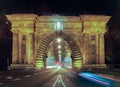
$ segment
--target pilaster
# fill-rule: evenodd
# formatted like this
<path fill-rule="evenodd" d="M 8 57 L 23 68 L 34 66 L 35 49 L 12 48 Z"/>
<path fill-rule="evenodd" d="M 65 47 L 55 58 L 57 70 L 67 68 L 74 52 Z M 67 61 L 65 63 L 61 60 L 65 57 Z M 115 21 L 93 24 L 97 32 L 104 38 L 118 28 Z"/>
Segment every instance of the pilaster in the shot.
<path fill-rule="evenodd" d="M 22 64 L 24 61 L 23 55 L 24 56 L 22 53 L 22 36 L 20 32 L 19 35 L 19 46 L 18 44 L 19 48 L 19 64 Z"/>
<path fill-rule="evenodd" d="M 96 63 L 99 64 L 99 38 L 97 33 L 96 35 L 96 42 L 95 40 L 96 48 Z"/>
<path fill-rule="evenodd" d="M 83 63 L 85 64 L 89 64 L 90 57 L 89 56 L 89 34 L 88 33 L 84 33 L 84 46 L 83 59 Z"/>
<path fill-rule="evenodd" d="M 13 42 L 12 47 L 12 64 L 16 64 L 19 63 L 19 44 L 18 46 L 19 42 L 19 36 L 18 32 L 13 32 L 13 40 L 12 44 Z"/>
<path fill-rule="evenodd" d="M 34 40 L 34 34 L 33 33 L 29 33 L 27 36 L 27 50 L 26 48 L 27 54 L 27 58 L 26 59 L 28 64 L 34 64 L 34 55 L 35 49 L 34 51 L 35 46 L 33 45 L 35 45 Z"/>
<path fill-rule="evenodd" d="M 104 48 L 105 50 L 104 45 L 104 34 L 99 34 L 99 62 L 100 64 L 104 64 L 105 62 L 105 51 Z"/>

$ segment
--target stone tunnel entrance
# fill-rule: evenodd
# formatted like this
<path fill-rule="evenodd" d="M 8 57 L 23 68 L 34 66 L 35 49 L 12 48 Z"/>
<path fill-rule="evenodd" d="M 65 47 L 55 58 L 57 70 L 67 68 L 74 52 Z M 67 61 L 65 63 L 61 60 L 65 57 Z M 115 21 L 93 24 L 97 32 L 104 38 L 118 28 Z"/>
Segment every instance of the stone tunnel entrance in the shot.
<path fill-rule="evenodd" d="M 63 62 L 66 57 L 70 57 L 72 61 L 72 67 L 75 68 L 97 68 L 106 67 L 105 62 L 104 35 L 105 31 L 106 33 L 105 26 L 110 17 L 109 16 L 99 15 L 90 15 L 70 16 L 55 16 L 57 15 L 51 16 L 40 16 L 33 14 L 12 14 L 10 15 L 6 15 L 7 17 L 10 21 L 12 25 L 12 29 L 11 30 L 13 34 L 12 53 L 12 63 L 10 66 L 13 68 L 23 68 L 32 67 L 39 68 L 43 68 L 47 66 L 46 61 L 48 61 L 47 58 L 51 57 L 50 52 L 52 54 L 52 58 L 57 62 Z M 54 41 L 58 38 L 62 38 L 64 46 L 52 45 L 56 42 Z M 54 29 L 64 29 L 60 31 L 62 32 L 58 32 Z M 65 54 L 67 50 L 68 50 L 70 54 L 69 56 Z M 62 50 L 58 50 L 61 46 Z M 59 47 L 56 51 L 57 46 Z M 63 47 L 66 46 L 67 48 Z M 62 25 L 62 26 L 59 25 L 63 24 Z M 64 53 L 62 54 L 59 53 Z"/>
<path fill-rule="evenodd" d="M 50 62 L 52 62 L 52 66 L 53 65 L 59 62 L 60 64 L 61 65 L 67 68 L 74 67 L 72 68 L 76 68 L 78 69 L 82 68 L 82 55 L 79 47 L 77 43 L 74 39 L 70 34 L 67 34 L 61 31 L 62 32 L 55 32 L 49 35 L 44 38 L 43 39 L 39 44 L 38 49 L 36 56 L 36 68 L 41 68 L 48 67 L 48 64 L 46 60 L 54 60 Z M 69 61 L 68 65 L 67 62 L 64 62 L 67 60 L 71 60 L 69 59 L 72 59 L 72 65 L 71 67 L 70 61 Z M 47 50 L 52 50 L 55 52 L 51 53 Z M 50 54 L 54 54 L 51 56 L 54 58 L 50 58 Z M 62 40 L 61 44 L 60 42 L 60 37 Z M 58 40 L 58 43 L 55 42 L 55 40 Z M 53 45 L 54 43 L 54 46 L 52 46 Z M 52 47 L 51 49 L 51 45 Z"/>

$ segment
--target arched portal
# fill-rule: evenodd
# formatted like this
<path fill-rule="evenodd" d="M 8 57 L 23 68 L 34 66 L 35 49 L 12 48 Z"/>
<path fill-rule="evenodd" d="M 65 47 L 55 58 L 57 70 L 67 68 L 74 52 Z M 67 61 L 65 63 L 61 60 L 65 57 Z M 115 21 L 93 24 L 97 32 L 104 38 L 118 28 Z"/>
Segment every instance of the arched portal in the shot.
<path fill-rule="evenodd" d="M 54 39 L 49 45 L 46 52 L 47 56 L 45 59 L 45 66 L 47 69 L 50 68 L 58 68 L 56 67 L 60 68 L 58 67 L 72 68 L 72 58 L 71 57 L 72 53 L 71 48 L 67 42 L 61 37 L 58 37 Z"/>
<path fill-rule="evenodd" d="M 71 47 L 72 55 L 73 67 L 76 68 L 82 68 L 82 57 L 81 52 L 79 46 L 72 36 L 69 34 L 67 34 L 63 32 L 55 32 L 49 35 L 44 38 L 43 39 L 39 44 L 36 56 L 36 67 L 39 68 L 43 68 L 44 66 L 44 61 L 46 57 L 47 53 L 46 55 L 46 51 L 49 45 L 55 38 L 60 37 L 64 39 L 69 45 Z"/>
<path fill-rule="evenodd" d="M 59 36 L 63 38 L 69 45 L 71 47 L 72 53 L 71 57 L 72 57 L 73 64 L 74 64 L 80 67 L 81 62 L 83 66 L 83 68 L 99 68 L 106 67 L 105 63 L 104 40 L 104 33 L 106 32 L 105 27 L 106 24 L 110 17 L 111 16 L 97 15 L 89 15 L 69 16 L 55 16 L 57 15 L 49 16 L 39 16 L 35 14 L 12 14 L 10 15 L 6 15 L 6 16 L 10 21 L 12 24 L 11 30 L 13 34 L 12 53 L 12 64 L 9 66 L 12 68 L 34 68 L 34 65 L 41 67 L 44 67 L 44 63 L 46 56 L 46 50 L 48 49 L 49 45 L 55 38 Z M 54 28 L 58 30 L 56 31 L 65 31 L 63 32 L 53 32 L 55 31 Z M 70 34 L 74 34 L 74 37 Z M 63 24 L 59 23 L 62 22 Z M 42 37 L 46 36 L 45 37 L 45 38 Z M 81 55 L 82 53 L 82 57 Z"/>

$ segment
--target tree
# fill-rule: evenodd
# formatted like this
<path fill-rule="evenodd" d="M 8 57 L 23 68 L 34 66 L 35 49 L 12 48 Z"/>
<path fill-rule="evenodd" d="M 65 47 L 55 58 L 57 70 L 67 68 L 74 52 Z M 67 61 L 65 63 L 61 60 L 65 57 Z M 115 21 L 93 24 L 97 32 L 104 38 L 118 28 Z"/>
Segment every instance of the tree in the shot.
<path fill-rule="evenodd" d="M 11 27 L 11 25 L 10 21 L 6 18 L 5 14 L 1 13 L 0 16 L 0 69 L 7 69 L 8 63 L 9 61 L 9 65 L 11 63 L 11 59 L 12 49 L 12 32 L 10 31 Z"/>

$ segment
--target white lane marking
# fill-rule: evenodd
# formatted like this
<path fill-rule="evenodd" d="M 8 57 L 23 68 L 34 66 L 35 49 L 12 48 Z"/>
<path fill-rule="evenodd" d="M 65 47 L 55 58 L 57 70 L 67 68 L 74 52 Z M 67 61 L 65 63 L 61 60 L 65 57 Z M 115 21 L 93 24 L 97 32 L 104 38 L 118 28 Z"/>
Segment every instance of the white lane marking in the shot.
<path fill-rule="evenodd" d="M 0 87 L 2 85 L 4 85 L 4 83 L 0 83 Z"/>
<path fill-rule="evenodd" d="M 58 83 L 60 83 L 60 79 L 59 78 Z"/>
<path fill-rule="evenodd" d="M 31 77 L 31 75 L 27 75 L 23 77 L 29 78 L 27 77 Z"/>
<path fill-rule="evenodd" d="M 62 82 L 63 87 L 66 87 L 63 81 L 62 76 L 60 76 L 61 84 Z"/>
<path fill-rule="evenodd" d="M 6 79 L 10 80 L 10 79 L 14 78 L 11 76 L 7 76 Z"/>
<path fill-rule="evenodd" d="M 60 75 L 58 75 L 58 76 L 52 87 L 56 87 L 54 86 L 56 85 Z"/>
<path fill-rule="evenodd" d="M 10 81 L 16 81 L 21 80 L 21 78 L 17 78 L 12 80 Z"/>
<path fill-rule="evenodd" d="M 57 85 L 57 81 L 59 84 L 62 83 L 62 86 L 65 87 L 66 87 L 63 81 L 61 74 L 59 75 L 58 76 L 52 87 L 55 87 Z"/>

